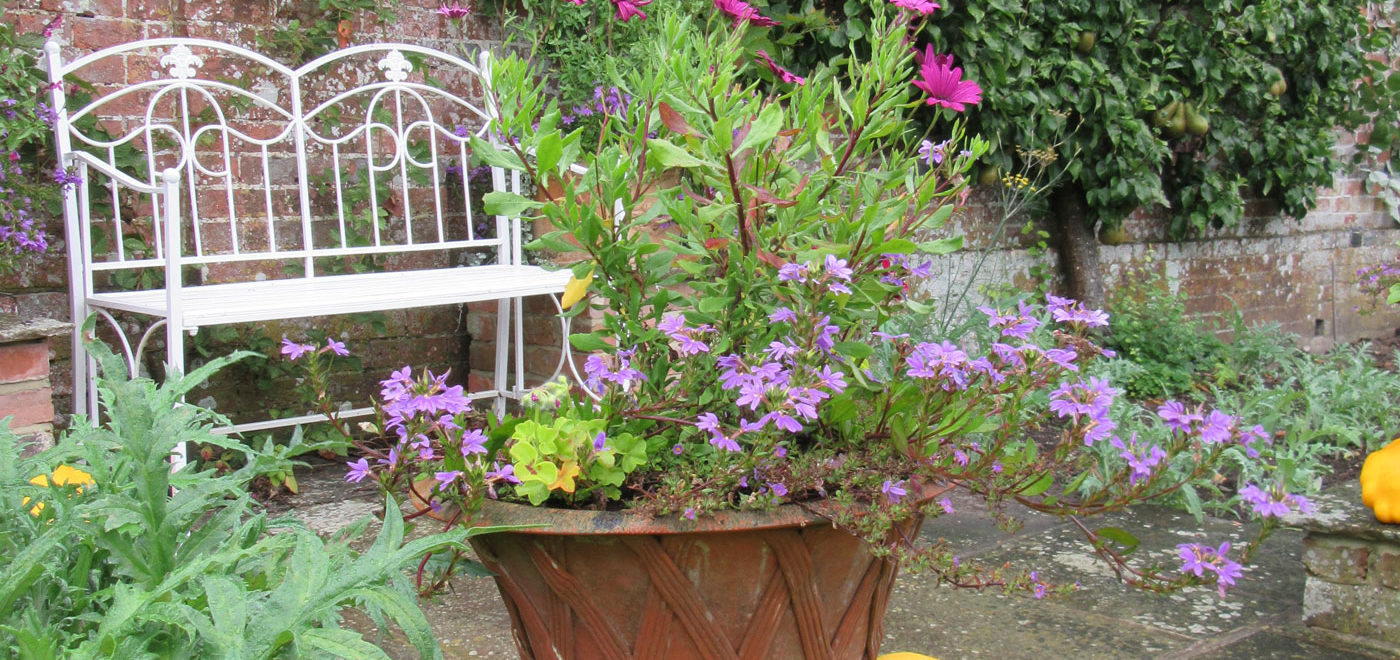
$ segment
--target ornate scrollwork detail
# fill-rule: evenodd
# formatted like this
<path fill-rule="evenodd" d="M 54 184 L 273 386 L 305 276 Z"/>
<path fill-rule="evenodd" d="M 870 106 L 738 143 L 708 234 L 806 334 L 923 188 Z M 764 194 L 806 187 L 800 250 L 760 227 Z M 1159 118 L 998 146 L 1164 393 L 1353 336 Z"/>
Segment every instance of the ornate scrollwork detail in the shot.
<path fill-rule="evenodd" d="M 407 79 L 409 72 L 413 70 L 413 66 L 398 49 L 390 51 L 383 59 L 379 60 L 376 64 L 384 73 L 387 80 L 394 82 L 401 82 Z"/>
<path fill-rule="evenodd" d="M 194 55 L 188 47 L 182 44 L 171 49 L 170 53 L 160 59 L 160 65 L 169 68 L 169 75 L 174 78 L 181 79 L 192 78 L 196 73 L 197 68 L 203 65 L 204 61 L 202 57 Z"/>

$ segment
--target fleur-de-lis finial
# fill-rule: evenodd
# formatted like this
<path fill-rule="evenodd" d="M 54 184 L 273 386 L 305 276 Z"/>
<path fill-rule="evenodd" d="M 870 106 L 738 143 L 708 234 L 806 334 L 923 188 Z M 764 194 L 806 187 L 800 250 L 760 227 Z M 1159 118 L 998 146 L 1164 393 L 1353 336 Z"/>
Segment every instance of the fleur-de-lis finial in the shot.
<path fill-rule="evenodd" d="M 196 73 L 196 69 L 204 64 L 202 57 L 194 55 L 188 47 L 182 44 L 171 49 L 170 53 L 160 59 L 161 66 L 169 67 L 169 73 L 171 77 L 179 79 L 192 78 Z"/>
<path fill-rule="evenodd" d="M 377 66 L 383 71 L 386 78 L 391 81 L 396 82 L 403 82 L 408 76 L 409 72 L 413 70 L 413 65 L 407 60 L 399 50 L 395 49 L 390 51 L 385 57 L 377 62 Z"/>

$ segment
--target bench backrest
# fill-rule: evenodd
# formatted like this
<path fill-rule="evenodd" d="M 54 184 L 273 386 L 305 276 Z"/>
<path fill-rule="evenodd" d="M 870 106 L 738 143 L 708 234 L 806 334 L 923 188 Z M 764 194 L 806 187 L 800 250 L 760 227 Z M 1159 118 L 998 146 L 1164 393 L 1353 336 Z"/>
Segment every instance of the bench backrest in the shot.
<path fill-rule="evenodd" d="M 60 162 L 77 169 L 86 182 L 68 206 L 70 256 L 90 281 L 93 272 L 166 268 L 166 274 L 198 271 L 203 282 L 308 276 L 374 267 L 437 267 L 466 264 L 520 262 L 520 220 L 484 215 L 479 197 L 488 190 L 521 191 L 520 173 L 474 166 L 470 136 L 492 141 L 488 54 L 483 53 L 476 64 L 443 52 L 406 44 L 365 45 L 334 52 L 294 69 L 242 47 L 199 39 L 163 38 L 122 44 L 64 63 L 55 42 L 47 45 Z M 107 276 L 99 284 L 147 288 Z M 172 204 L 163 193 L 179 187 Z"/>

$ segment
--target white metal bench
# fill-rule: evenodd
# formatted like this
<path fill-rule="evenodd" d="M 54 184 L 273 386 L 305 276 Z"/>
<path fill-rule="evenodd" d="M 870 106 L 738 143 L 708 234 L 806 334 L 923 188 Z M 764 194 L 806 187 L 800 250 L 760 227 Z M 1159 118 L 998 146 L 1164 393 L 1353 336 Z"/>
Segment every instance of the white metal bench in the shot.
<path fill-rule="evenodd" d="M 111 325 L 134 374 L 151 335 L 163 327 L 167 362 L 184 371 L 184 335 L 204 326 L 498 300 L 494 387 L 471 396 L 494 399 L 498 412 L 524 389 L 521 296 L 562 293 L 570 273 L 525 264 L 521 255 L 521 219 L 483 214 L 472 186 L 471 136 L 500 144 L 490 127 L 496 112 L 489 86 L 490 58 L 483 52 L 476 64 L 446 53 L 407 44 L 368 45 L 341 50 L 294 69 L 245 48 L 205 40 L 165 38 L 122 44 L 64 63 L 57 42 L 46 44 L 60 162 L 76 169 L 83 180 L 65 206 L 74 326 L 95 313 Z M 74 332 L 74 402 L 78 413 L 95 408 L 94 367 Z M 521 173 L 497 168 L 477 168 L 491 190 L 521 192 Z M 149 317 L 150 324 L 133 345 L 113 315 L 117 311 Z M 334 273 L 345 259 L 390 261 L 382 272 Z M 238 425 L 233 430 L 247 431 L 312 421 L 312 416 Z M 93 83 L 91 100 L 67 93 L 77 79 Z M 102 80 L 112 70 L 131 79 Z"/>

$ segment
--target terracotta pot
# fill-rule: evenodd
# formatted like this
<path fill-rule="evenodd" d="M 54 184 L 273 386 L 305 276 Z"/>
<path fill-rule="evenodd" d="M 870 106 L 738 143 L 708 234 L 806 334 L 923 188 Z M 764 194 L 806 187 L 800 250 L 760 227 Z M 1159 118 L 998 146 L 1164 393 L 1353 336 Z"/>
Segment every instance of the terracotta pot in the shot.
<path fill-rule="evenodd" d="M 521 657 L 529 660 L 656 659 L 875 659 L 882 639 L 882 622 L 897 567 L 891 562 L 873 557 L 863 540 L 835 528 L 817 513 L 790 504 L 772 512 L 729 512 L 690 521 L 675 517 L 653 518 L 631 513 L 556 510 L 490 501 L 476 518 L 476 524 L 548 524 L 547 528 L 474 537 L 470 540 L 482 562 L 491 570 L 511 616 L 515 638 Z M 903 532 L 916 534 L 922 518 L 909 522 Z"/>

